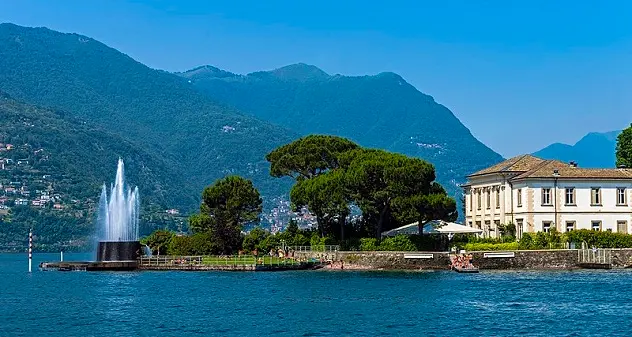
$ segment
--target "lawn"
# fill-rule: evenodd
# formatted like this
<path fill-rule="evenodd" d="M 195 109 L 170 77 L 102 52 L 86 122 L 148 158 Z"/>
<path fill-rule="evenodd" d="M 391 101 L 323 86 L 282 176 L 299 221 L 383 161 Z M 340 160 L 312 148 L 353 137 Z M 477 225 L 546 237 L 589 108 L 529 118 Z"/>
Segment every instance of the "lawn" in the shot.
<path fill-rule="evenodd" d="M 257 258 L 253 256 L 232 256 L 228 257 L 212 256 L 206 256 L 202 258 L 202 263 L 208 265 L 272 265 L 295 264 L 299 264 L 295 260 L 276 257 L 264 256 Z"/>

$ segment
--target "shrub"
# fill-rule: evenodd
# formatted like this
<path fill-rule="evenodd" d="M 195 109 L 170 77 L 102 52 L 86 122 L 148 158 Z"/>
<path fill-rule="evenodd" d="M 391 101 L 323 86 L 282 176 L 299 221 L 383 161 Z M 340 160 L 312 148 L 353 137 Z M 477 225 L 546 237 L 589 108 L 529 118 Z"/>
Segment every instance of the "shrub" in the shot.
<path fill-rule="evenodd" d="M 253 229 L 244 237 L 242 246 L 245 251 L 250 252 L 260 247 L 261 243 L 266 240 L 270 233 L 261 228 L 257 227 Z"/>
<path fill-rule="evenodd" d="M 168 253 L 169 244 L 173 237 L 175 237 L 175 233 L 170 231 L 162 230 L 157 230 L 141 240 L 141 244 L 149 246 L 152 251 L 152 254 L 164 255 Z"/>
<path fill-rule="evenodd" d="M 378 248 L 378 243 L 377 239 L 373 238 L 361 238 L 360 241 L 360 248 L 359 246 L 360 251 L 376 251 Z"/>
<path fill-rule="evenodd" d="M 416 251 L 417 248 L 410 239 L 409 236 L 400 234 L 394 237 L 388 237 L 382 240 L 377 250 L 386 251 Z"/>
<path fill-rule="evenodd" d="M 213 242 L 210 234 L 201 232 L 190 236 L 174 236 L 170 241 L 167 251 L 169 255 L 178 255 L 182 256 L 199 255 L 204 255 L 217 254 L 219 249 Z"/>
<path fill-rule="evenodd" d="M 518 242 L 511 242 L 507 243 L 469 243 L 465 245 L 465 250 L 470 251 L 490 251 L 513 250 L 519 250 L 520 246 Z"/>
<path fill-rule="evenodd" d="M 578 247 L 584 241 L 588 247 L 607 248 L 632 248 L 632 235 L 620 233 L 585 230 L 579 230 L 566 233 L 568 242 L 574 242 Z"/>
<path fill-rule="evenodd" d="M 530 233 L 524 233 L 519 241 L 519 245 L 521 249 L 535 249 L 535 244 L 533 235 Z"/>

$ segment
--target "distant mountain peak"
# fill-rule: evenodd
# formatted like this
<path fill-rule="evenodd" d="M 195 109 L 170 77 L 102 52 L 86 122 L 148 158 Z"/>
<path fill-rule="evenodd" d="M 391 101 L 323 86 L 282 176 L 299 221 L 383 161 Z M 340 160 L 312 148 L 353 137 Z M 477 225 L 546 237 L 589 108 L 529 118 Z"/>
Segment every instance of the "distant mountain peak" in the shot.
<path fill-rule="evenodd" d="M 191 79 L 206 78 L 223 78 L 234 77 L 239 76 L 235 74 L 221 69 L 210 65 L 202 65 L 184 72 L 178 73 L 177 74 L 185 78 Z"/>
<path fill-rule="evenodd" d="M 270 71 L 270 73 L 280 78 L 288 80 L 297 80 L 302 81 L 312 79 L 319 79 L 326 78 L 330 77 L 326 72 L 315 66 L 302 63 L 298 63 L 289 65 Z"/>
<path fill-rule="evenodd" d="M 580 166 L 590 168 L 609 168 L 614 167 L 615 161 L 616 138 L 621 131 L 601 132 L 590 132 L 583 137 L 573 145 L 558 143 L 552 144 L 534 153 L 534 155 L 544 159 L 554 159 L 564 161 L 576 161 Z"/>

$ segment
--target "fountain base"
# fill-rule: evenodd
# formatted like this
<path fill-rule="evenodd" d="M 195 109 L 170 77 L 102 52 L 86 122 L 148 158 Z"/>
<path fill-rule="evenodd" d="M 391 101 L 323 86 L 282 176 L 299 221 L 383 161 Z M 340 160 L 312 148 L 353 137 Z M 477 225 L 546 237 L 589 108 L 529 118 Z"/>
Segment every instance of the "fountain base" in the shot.
<path fill-rule="evenodd" d="M 141 246 L 139 241 L 103 241 L 98 243 L 97 254 L 97 261 L 136 261 L 141 253 Z"/>

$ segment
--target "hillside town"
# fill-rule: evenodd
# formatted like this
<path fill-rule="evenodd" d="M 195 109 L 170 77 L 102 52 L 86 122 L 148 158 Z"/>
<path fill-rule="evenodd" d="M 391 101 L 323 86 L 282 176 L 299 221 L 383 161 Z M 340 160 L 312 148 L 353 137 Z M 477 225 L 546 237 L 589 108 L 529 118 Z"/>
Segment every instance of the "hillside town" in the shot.
<path fill-rule="evenodd" d="M 44 208 L 59 211 L 73 211 L 90 208 L 93 204 L 93 200 L 87 199 L 72 198 L 62 179 L 61 181 L 52 175 L 51 171 L 47 170 L 47 163 L 50 159 L 49 154 L 43 149 L 36 149 L 28 144 L 17 145 L 0 143 L 0 215 L 7 216 L 11 207 L 28 206 L 40 209 Z M 81 216 L 80 212 L 75 216 Z"/>

